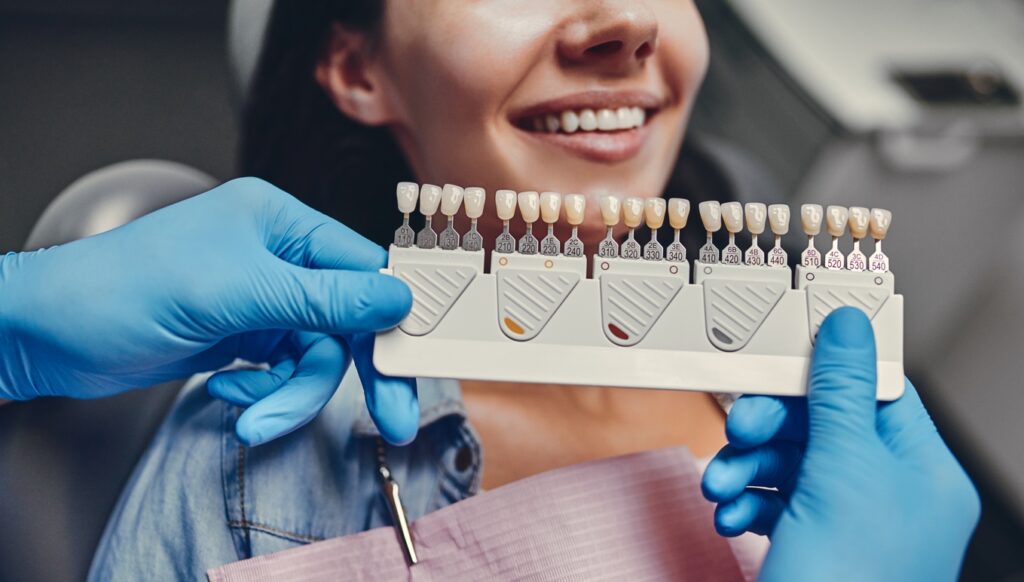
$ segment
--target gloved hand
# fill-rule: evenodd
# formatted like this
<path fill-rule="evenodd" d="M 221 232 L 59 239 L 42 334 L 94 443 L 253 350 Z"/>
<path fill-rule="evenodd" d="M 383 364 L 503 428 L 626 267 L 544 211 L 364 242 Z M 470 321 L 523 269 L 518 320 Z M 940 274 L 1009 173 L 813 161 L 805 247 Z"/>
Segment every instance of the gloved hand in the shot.
<path fill-rule="evenodd" d="M 9 254 L 0 261 L 0 398 L 22 400 L 43 396 L 100 397 L 224 367 L 238 358 L 273 366 L 268 370 L 222 372 L 209 380 L 212 394 L 247 407 L 235 429 L 242 441 L 255 445 L 283 435 L 310 421 L 330 399 L 354 355 L 367 395 L 367 403 L 385 438 L 394 443 L 408 442 L 415 435 L 419 413 L 413 381 L 381 377 L 371 362 L 373 332 L 395 326 L 411 308 L 411 293 L 402 281 L 375 272 L 386 264 L 386 251 L 341 224 L 305 206 L 278 189 L 258 179 L 243 178 L 151 214 L 107 233 L 41 251 Z"/>
<path fill-rule="evenodd" d="M 852 307 L 834 311 L 820 327 L 810 372 L 808 398 L 741 397 L 734 405 L 725 424 L 729 442 L 708 466 L 703 478 L 704 495 L 716 503 L 715 524 L 720 534 L 732 537 L 746 531 L 770 535 L 771 546 L 760 575 L 761 580 L 858 580 L 939 581 L 956 579 L 966 547 L 979 517 L 980 505 L 974 486 L 941 439 L 912 385 L 907 381 L 904 397 L 892 403 L 876 404 L 876 356 L 873 332 L 866 315 Z"/>

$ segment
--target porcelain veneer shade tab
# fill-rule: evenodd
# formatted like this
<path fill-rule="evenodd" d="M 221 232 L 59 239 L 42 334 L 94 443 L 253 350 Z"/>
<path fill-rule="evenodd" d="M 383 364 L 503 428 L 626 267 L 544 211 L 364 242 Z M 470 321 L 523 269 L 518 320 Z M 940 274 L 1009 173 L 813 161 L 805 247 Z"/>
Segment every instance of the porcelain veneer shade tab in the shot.
<path fill-rule="evenodd" d="M 892 222 L 892 212 L 888 210 L 875 208 L 871 210 L 871 214 L 869 227 L 871 236 L 876 240 L 884 240 L 886 237 Z"/>
<path fill-rule="evenodd" d="M 853 238 L 859 240 L 867 237 L 870 223 L 870 209 L 863 207 L 851 207 L 849 210 L 849 229 Z"/>
<path fill-rule="evenodd" d="M 540 216 L 539 194 L 535 191 L 526 191 L 518 193 L 518 200 L 519 210 L 523 220 L 528 224 L 536 223 Z"/>
<path fill-rule="evenodd" d="M 425 216 L 432 216 L 437 213 L 442 197 L 442 188 L 438 186 L 430 184 L 423 184 L 420 189 L 420 213 Z"/>
<path fill-rule="evenodd" d="M 817 204 L 805 204 L 801 206 L 801 223 L 804 233 L 809 236 L 816 236 L 820 234 L 824 215 L 824 211 L 822 206 Z"/>
<path fill-rule="evenodd" d="M 679 198 L 673 198 L 668 201 L 667 213 L 670 224 L 673 229 L 680 230 L 686 226 L 691 208 L 689 200 Z"/>
<path fill-rule="evenodd" d="M 401 213 L 408 214 L 415 212 L 419 196 L 419 187 L 416 183 L 408 182 L 402 182 L 397 185 L 396 191 L 398 208 Z"/>
<path fill-rule="evenodd" d="M 462 205 L 465 192 L 464 188 L 450 184 L 448 184 L 443 187 L 441 203 L 441 212 L 444 216 L 449 217 L 455 216 L 459 211 Z"/>
<path fill-rule="evenodd" d="M 778 236 L 782 236 L 788 234 L 791 217 L 791 211 L 789 206 L 785 204 L 773 204 L 768 207 L 768 218 L 772 233 Z"/>
<path fill-rule="evenodd" d="M 562 203 L 562 195 L 557 192 L 544 192 L 540 194 L 540 201 L 541 217 L 544 223 L 551 224 L 558 222 L 560 216 Z"/>
<path fill-rule="evenodd" d="M 660 229 L 664 225 L 667 209 L 667 205 L 665 200 L 661 198 L 650 198 L 645 201 L 644 214 L 647 227 L 653 231 Z"/>
<path fill-rule="evenodd" d="M 563 205 L 565 208 L 566 217 L 568 222 L 571 226 L 578 226 L 583 223 L 585 218 L 586 202 L 586 197 L 581 194 L 568 194 L 563 197 Z"/>
<path fill-rule="evenodd" d="M 722 226 L 722 215 L 720 202 L 714 201 L 707 201 L 699 204 L 699 212 L 703 224 L 706 231 L 711 232 L 716 232 L 720 230 Z"/>
<path fill-rule="evenodd" d="M 752 235 L 759 235 L 763 233 L 765 229 L 767 217 L 767 206 L 762 203 L 747 203 L 744 207 L 747 229 Z"/>
<path fill-rule="evenodd" d="M 617 225 L 621 219 L 621 202 L 619 198 L 611 195 L 606 195 L 601 198 L 601 211 L 604 224 L 609 227 Z"/>
<path fill-rule="evenodd" d="M 849 212 L 848 208 L 841 206 L 828 206 L 825 213 L 826 226 L 830 235 L 834 237 L 842 237 L 845 233 L 849 219 Z"/>
<path fill-rule="evenodd" d="M 742 231 L 744 220 L 744 214 L 742 204 L 738 202 L 729 202 L 721 205 L 722 220 L 727 231 L 732 234 L 736 234 Z"/>
<path fill-rule="evenodd" d="M 625 225 L 629 228 L 636 228 L 640 226 L 643 221 L 644 211 L 644 199 L 637 197 L 627 197 L 623 203 L 623 216 Z"/>
<path fill-rule="evenodd" d="M 483 188 L 475 187 L 465 188 L 464 197 L 465 212 L 468 218 L 473 219 L 478 219 L 483 215 L 486 198 L 486 193 Z"/>
<path fill-rule="evenodd" d="M 517 203 L 517 195 L 515 191 L 511 190 L 498 190 L 495 194 L 495 204 L 497 213 L 499 220 L 508 221 L 514 219 Z"/>

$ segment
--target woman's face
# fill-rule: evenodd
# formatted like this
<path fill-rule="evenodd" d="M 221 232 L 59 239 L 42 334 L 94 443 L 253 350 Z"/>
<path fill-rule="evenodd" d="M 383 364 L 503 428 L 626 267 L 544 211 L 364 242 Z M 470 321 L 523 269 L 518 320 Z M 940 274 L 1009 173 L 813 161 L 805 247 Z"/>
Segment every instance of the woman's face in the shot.
<path fill-rule="evenodd" d="M 690 109 L 708 63 L 707 38 L 693 0 L 417 0 L 386 3 L 383 25 L 372 53 L 372 64 L 394 117 L 389 123 L 419 181 L 485 187 L 490 192 L 501 188 L 587 194 L 588 218 L 579 234 L 590 243 L 604 235 L 597 198 L 605 193 L 646 197 L 660 196 L 675 164 Z M 484 216 L 495 219 L 492 202 Z"/>

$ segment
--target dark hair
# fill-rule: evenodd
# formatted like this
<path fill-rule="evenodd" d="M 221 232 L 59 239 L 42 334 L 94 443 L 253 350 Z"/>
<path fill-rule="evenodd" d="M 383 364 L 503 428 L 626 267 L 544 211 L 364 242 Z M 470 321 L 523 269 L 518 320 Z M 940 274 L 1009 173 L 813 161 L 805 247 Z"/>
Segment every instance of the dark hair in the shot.
<path fill-rule="evenodd" d="M 242 174 L 260 177 L 295 195 L 309 205 L 338 219 L 377 242 L 383 242 L 393 230 L 394 213 L 389 205 L 372 202 L 393 191 L 396 182 L 412 179 L 412 174 L 387 128 L 364 126 L 342 114 L 315 80 L 315 68 L 335 21 L 358 30 L 372 32 L 378 27 L 383 9 L 383 0 L 278 0 L 275 5 L 266 33 L 264 46 L 247 100 L 242 122 L 241 167 Z"/>
<path fill-rule="evenodd" d="M 399 218 L 393 204 L 379 203 L 385 195 L 390 203 L 396 182 L 415 179 L 388 128 L 363 126 L 342 114 L 315 80 L 314 70 L 330 34 L 332 22 L 373 33 L 380 24 L 385 0 L 278 0 L 273 10 L 256 74 L 250 89 L 242 123 L 241 173 L 260 177 L 288 191 L 307 204 L 339 220 L 376 242 L 386 245 Z M 667 190 L 671 195 L 688 197 L 695 205 L 702 200 L 727 198 L 729 181 L 705 152 L 688 139 Z M 698 234 L 699 229 L 687 229 L 688 234 Z"/>

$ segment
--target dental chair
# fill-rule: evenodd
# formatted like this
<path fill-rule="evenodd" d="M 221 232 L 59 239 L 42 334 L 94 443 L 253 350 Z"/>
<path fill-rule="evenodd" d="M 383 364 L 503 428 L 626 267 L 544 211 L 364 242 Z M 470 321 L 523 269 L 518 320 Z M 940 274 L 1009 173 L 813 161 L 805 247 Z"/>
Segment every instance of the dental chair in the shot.
<path fill-rule="evenodd" d="M 83 580 L 107 519 L 129 475 L 183 383 L 175 382 L 99 400 L 47 399 L 10 403 L 0 408 L 0 581 L 33 580 Z M 157 209 L 210 189 L 218 182 L 211 177 L 184 165 L 164 161 L 139 160 L 124 162 L 90 173 L 69 186 L 49 205 L 31 233 L 25 249 L 35 249 L 60 244 L 109 230 Z"/>

